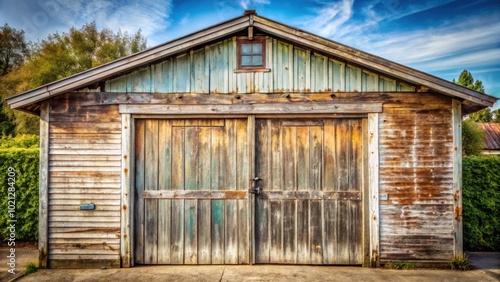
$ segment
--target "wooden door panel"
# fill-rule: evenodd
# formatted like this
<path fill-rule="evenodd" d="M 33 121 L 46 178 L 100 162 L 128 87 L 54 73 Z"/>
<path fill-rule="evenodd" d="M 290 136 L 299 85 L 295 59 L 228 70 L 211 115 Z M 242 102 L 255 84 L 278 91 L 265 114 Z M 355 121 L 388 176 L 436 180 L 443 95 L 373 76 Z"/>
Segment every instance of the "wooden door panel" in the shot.
<path fill-rule="evenodd" d="M 309 120 L 259 119 L 256 123 L 256 173 L 262 180 L 260 184 L 263 192 L 256 201 L 256 263 L 340 264 L 362 264 L 361 247 L 362 222 L 361 199 L 363 168 L 362 119 L 313 119 Z"/>
<path fill-rule="evenodd" d="M 191 119 L 187 120 L 136 120 L 136 187 L 135 260 L 137 264 L 242 264 L 250 262 L 249 239 L 249 202 L 247 193 L 249 174 L 247 121 L 235 119 L 200 120 Z"/>

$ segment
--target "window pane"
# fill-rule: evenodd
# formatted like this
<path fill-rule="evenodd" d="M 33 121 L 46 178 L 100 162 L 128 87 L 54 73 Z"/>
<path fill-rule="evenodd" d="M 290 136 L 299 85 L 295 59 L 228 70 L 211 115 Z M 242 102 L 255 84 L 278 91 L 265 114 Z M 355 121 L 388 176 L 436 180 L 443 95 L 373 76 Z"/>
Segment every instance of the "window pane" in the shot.
<path fill-rule="evenodd" d="M 253 54 L 260 54 L 258 55 L 262 54 L 262 44 L 258 43 L 260 44 L 252 44 L 253 46 Z"/>
<path fill-rule="evenodd" d="M 252 44 L 243 44 L 241 45 L 242 51 L 242 55 L 251 55 L 252 53 Z"/>
<path fill-rule="evenodd" d="M 253 55 L 252 64 L 252 65 L 257 66 L 263 65 L 262 64 L 262 55 L 255 55 L 254 57 Z"/>
<path fill-rule="evenodd" d="M 241 62 L 242 66 L 247 66 L 251 65 L 252 61 L 252 56 L 242 56 L 242 60 Z"/>

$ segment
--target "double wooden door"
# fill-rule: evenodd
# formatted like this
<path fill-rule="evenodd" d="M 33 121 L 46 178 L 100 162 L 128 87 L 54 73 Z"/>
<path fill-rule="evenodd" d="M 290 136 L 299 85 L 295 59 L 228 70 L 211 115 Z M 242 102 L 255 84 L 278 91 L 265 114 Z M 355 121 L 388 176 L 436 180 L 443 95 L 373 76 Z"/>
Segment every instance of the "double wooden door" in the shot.
<path fill-rule="evenodd" d="M 362 264 L 363 216 L 362 193 L 365 182 L 365 155 L 364 151 L 366 119 L 275 119 L 227 118 L 223 119 L 137 119 L 135 125 L 135 195 L 134 261 L 139 264 L 239 264 L 262 263 L 313 264 Z"/>

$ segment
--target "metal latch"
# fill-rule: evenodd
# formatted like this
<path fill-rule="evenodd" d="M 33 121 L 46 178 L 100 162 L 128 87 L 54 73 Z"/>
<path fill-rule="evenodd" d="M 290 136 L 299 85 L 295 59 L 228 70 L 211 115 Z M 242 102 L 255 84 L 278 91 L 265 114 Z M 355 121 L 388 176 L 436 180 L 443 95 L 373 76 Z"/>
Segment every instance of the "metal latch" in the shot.
<path fill-rule="evenodd" d="M 251 179 L 250 179 L 253 183 L 251 188 L 247 191 L 252 194 L 259 195 L 261 192 L 261 188 L 257 186 L 257 182 L 263 179 L 261 179 L 257 176 Z"/>

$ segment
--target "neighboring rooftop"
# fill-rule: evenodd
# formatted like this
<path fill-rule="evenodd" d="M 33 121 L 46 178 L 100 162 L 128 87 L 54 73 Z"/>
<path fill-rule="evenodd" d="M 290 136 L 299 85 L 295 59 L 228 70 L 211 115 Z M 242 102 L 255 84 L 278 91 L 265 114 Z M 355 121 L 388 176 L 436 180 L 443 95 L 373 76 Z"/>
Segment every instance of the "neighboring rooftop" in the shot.
<path fill-rule="evenodd" d="M 500 123 L 478 123 L 481 128 L 485 134 L 484 142 L 486 146 L 485 150 L 500 150 Z"/>

